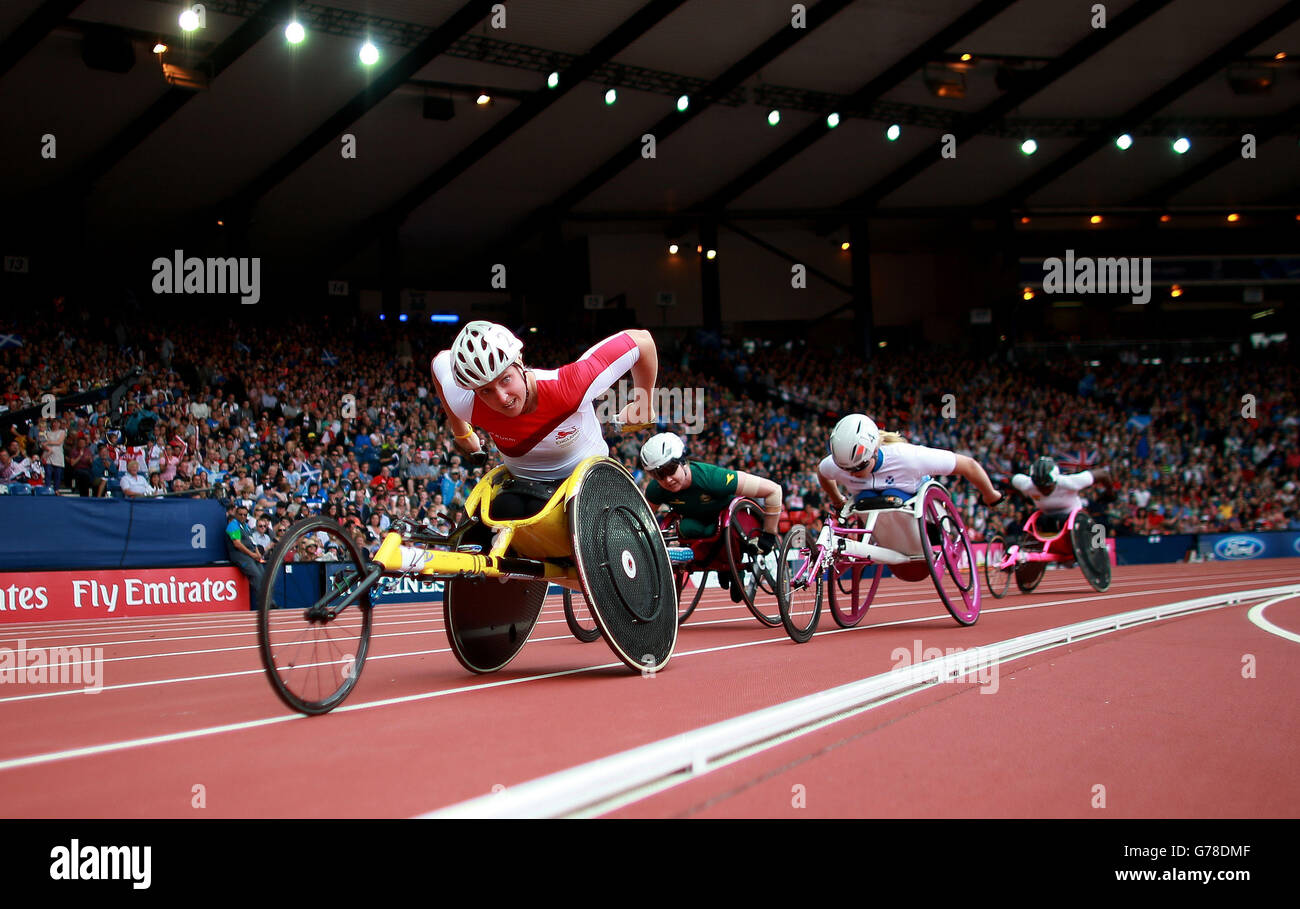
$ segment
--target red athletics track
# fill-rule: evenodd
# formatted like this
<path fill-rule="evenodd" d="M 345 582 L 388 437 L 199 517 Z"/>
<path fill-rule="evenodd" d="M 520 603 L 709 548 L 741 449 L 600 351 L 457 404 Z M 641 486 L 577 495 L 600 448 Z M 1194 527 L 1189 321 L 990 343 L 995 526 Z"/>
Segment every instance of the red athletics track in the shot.
<path fill-rule="evenodd" d="M 841 632 L 824 616 L 823 632 L 806 645 L 793 644 L 780 629 L 765 629 L 720 591 L 710 591 L 680 635 L 672 663 L 654 678 L 630 674 L 601 642 L 584 645 L 569 636 L 555 597 L 528 645 L 506 672 L 472 677 L 449 654 L 438 607 L 392 607 L 377 613 L 370 659 L 347 705 L 324 717 L 291 716 L 275 697 L 261 671 L 252 614 L 92 621 L 5 627 L 0 647 L 104 647 L 103 691 L 91 695 L 69 685 L 0 685 L 0 814 L 11 817 L 389 817 L 427 812 L 660 739 L 889 670 L 894 649 L 968 648 L 1092 618 L 1211 594 L 1296 583 L 1300 559 L 1273 560 L 1119 568 L 1107 594 L 1091 592 L 1076 570 L 1051 571 L 1035 594 L 986 599 L 979 624 L 960 629 L 941 607 L 930 584 L 886 581 L 862 628 Z M 1299 643 L 1248 622 L 1249 604 L 1145 625 L 1016 660 L 1000 668 L 997 693 L 982 695 L 978 684 L 939 684 L 614 810 L 617 816 L 1267 817 L 1300 815 L 1300 783 L 1291 771 L 1299 724 L 1292 697 L 1300 685 Z M 1300 631 L 1300 609 L 1293 598 L 1265 612 L 1275 625 Z M 1242 678 L 1243 654 L 1254 655 L 1256 679 Z M 1091 807 L 1098 786 L 1105 786 L 1106 807 Z M 200 784 L 207 806 L 191 805 Z"/>

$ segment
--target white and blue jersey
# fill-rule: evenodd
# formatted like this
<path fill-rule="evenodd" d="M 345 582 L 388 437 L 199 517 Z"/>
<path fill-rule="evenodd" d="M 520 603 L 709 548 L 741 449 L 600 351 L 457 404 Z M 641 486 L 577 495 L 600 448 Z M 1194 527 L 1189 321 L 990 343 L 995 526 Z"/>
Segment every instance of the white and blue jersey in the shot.
<path fill-rule="evenodd" d="M 956 455 L 950 451 L 900 442 L 880 446 L 868 472 L 863 476 L 856 475 L 839 467 L 829 455 L 818 464 L 818 472 L 822 477 L 842 485 L 856 498 L 862 493 L 875 494 L 893 492 L 909 498 L 932 476 L 946 476 L 956 471 Z"/>

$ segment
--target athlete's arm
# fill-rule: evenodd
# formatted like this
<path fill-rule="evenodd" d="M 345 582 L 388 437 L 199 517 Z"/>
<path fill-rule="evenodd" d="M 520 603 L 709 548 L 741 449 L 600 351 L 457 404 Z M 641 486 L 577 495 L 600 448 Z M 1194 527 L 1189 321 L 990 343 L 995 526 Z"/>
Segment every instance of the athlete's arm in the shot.
<path fill-rule="evenodd" d="M 437 397 L 447 418 L 447 426 L 452 430 L 455 446 L 467 455 L 481 451 L 481 442 L 470 424 L 460 418 L 451 410 L 439 381 L 431 367 L 431 375 L 434 393 Z"/>
<path fill-rule="evenodd" d="M 638 359 L 631 369 L 634 386 L 633 400 L 618 415 L 617 420 L 622 423 L 639 423 L 652 421 L 655 416 L 653 409 L 653 396 L 657 374 L 657 349 L 652 335 L 646 330 L 627 330 L 626 334 L 635 342 L 639 355 Z"/>
<path fill-rule="evenodd" d="M 780 514 L 782 509 L 783 492 L 780 485 L 769 479 L 738 471 L 737 478 L 736 494 L 762 502 L 764 517 L 764 531 L 774 534 L 778 531 Z"/>
<path fill-rule="evenodd" d="M 826 477 L 819 472 L 818 477 L 819 483 L 826 494 L 828 501 L 833 508 L 838 511 L 844 505 L 846 500 L 845 496 L 841 494 L 838 483 Z"/>
<path fill-rule="evenodd" d="M 1014 488 L 1032 501 L 1034 497 L 1031 490 L 1034 488 L 1031 480 L 1026 474 L 1015 474 L 1012 478 L 1011 483 Z"/>
<path fill-rule="evenodd" d="M 982 500 L 985 505 L 992 505 L 1001 500 L 1002 494 L 996 490 L 986 472 L 978 462 L 968 456 L 956 454 L 956 473 L 971 482 L 980 491 Z"/>

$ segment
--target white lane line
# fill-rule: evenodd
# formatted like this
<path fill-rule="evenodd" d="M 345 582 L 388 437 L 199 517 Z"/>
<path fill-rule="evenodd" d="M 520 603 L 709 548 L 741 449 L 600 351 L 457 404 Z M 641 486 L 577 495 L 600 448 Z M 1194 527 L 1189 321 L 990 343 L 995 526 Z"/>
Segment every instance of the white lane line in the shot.
<path fill-rule="evenodd" d="M 65 635 L 68 641 L 82 635 L 110 634 L 117 636 L 166 632 L 232 629 L 246 623 L 255 625 L 255 614 L 247 610 L 232 612 L 180 615 L 176 616 L 114 617 L 8 624 L 0 624 L 0 645 L 23 638 L 30 644 L 38 637 Z M 425 604 L 395 604 L 377 608 L 377 618 L 384 619 L 388 625 L 414 624 L 419 621 L 427 621 L 429 610 L 440 611 L 441 603 L 432 602 Z M 903 585 L 893 585 L 893 589 L 881 588 L 871 608 L 890 608 L 898 606 L 921 605 L 916 592 Z M 751 616 L 742 604 L 732 604 L 721 588 L 707 590 L 696 612 L 738 609 L 743 617 Z M 1117 574 L 1111 588 L 1141 585 L 1147 587 L 1165 580 L 1187 580 L 1187 571 L 1180 571 L 1127 578 Z M 1218 583 L 1233 584 L 1245 582 L 1252 584 L 1291 579 L 1292 574 L 1277 577 L 1221 578 Z M 558 595 L 549 595 L 543 613 L 562 617 L 562 606 Z M 1054 580 L 1068 581 L 1067 573 L 1054 572 L 1044 580 L 1044 586 Z M 143 643 L 129 640 L 117 640 L 99 645 Z M 1066 593 L 1041 586 L 1037 593 Z M 232 636 L 233 632 L 221 635 L 191 635 L 192 638 Z"/>
<path fill-rule="evenodd" d="M 0 771 L 146 746 L 233 731 L 242 731 L 294 719 L 304 719 L 301 715 L 291 714 L 137 739 L 128 740 L 21 757 L 0 761 Z M 332 712 L 343 713 L 464 693 L 623 666 L 621 662 L 611 662 L 567 670 L 404 696 L 341 706 Z M 781 636 L 678 653 L 673 656 L 678 658 L 772 643 L 788 642 L 788 637 Z M 1249 591 L 1242 594 L 1220 594 L 1220 598 L 1239 596 L 1250 599 Z M 251 670 L 246 672 L 230 673 L 224 676 L 256 674 L 262 670 Z M 922 619 L 883 623 L 889 625 L 930 620 Z M 1167 609 L 1171 606 L 1149 607 L 1149 609 Z M 137 683 L 130 687 L 159 683 Z M 841 631 L 864 630 L 860 628 L 836 630 Z M 1115 622 L 1115 616 L 1104 618 Z M 75 691 L 52 693 L 81 693 Z"/>
<path fill-rule="evenodd" d="M 102 686 L 92 691 L 96 696 L 105 692 L 263 674 L 263 668 L 185 677 L 173 677 Z M 1087 597 L 1048 601 L 983 610 L 981 615 L 1052 607 L 1099 600 L 1114 600 L 1143 595 L 1150 591 L 1136 591 L 1127 593 L 1106 593 Z M 936 621 L 952 621 L 947 611 L 937 614 L 855 626 L 851 628 L 830 628 L 816 633 L 815 637 L 903 625 L 921 624 Z M 722 651 L 758 645 L 788 641 L 788 637 L 782 632 L 779 636 L 677 653 L 675 657 Z M 0 698 L 0 704 L 88 693 L 84 685 L 66 689 L 18 695 Z M 370 656 L 366 662 L 451 653 L 450 647 Z M 746 611 L 743 616 L 687 624 L 699 626 L 738 624 L 745 618 L 757 626 L 756 620 Z M 1194 591 L 1222 587 L 1222 583 L 1166 588 L 1165 593 Z M 530 638 L 529 643 L 573 640 L 568 633 L 549 637 Z M 621 665 L 621 663 L 577 668 L 574 672 L 581 672 Z M 401 632 L 393 635 L 372 634 L 372 638 L 416 635 L 428 632 Z"/>
<path fill-rule="evenodd" d="M 1300 643 L 1300 635 L 1280 627 L 1265 619 L 1263 613 L 1270 606 L 1296 597 L 1293 596 L 1284 596 L 1256 605 L 1249 610 L 1247 616 L 1250 621 L 1265 631 L 1296 643 Z"/>
<path fill-rule="evenodd" d="M 826 725 L 825 721 L 842 719 L 876 707 L 901 694 L 918 692 L 944 681 L 968 678 L 980 670 L 1070 643 L 1169 618 L 1238 605 L 1244 601 L 1286 592 L 1288 598 L 1300 594 L 1300 585 L 1286 588 L 1231 592 L 1145 608 L 1041 631 L 910 665 L 732 718 L 589 762 L 423 815 L 432 818 L 519 818 L 593 816 L 699 777 L 729 762 L 742 750 L 757 753 Z"/>

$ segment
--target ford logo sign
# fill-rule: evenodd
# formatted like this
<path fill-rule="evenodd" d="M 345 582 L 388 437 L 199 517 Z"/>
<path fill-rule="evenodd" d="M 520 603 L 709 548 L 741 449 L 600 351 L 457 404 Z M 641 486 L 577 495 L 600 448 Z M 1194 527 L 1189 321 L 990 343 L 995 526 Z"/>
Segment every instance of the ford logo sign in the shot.
<path fill-rule="evenodd" d="M 1255 558 L 1263 553 L 1265 546 L 1263 542 L 1255 538 L 1243 536 L 1236 536 L 1223 539 L 1216 543 L 1214 549 L 1215 553 L 1220 559 L 1237 560 Z"/>

